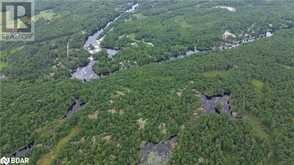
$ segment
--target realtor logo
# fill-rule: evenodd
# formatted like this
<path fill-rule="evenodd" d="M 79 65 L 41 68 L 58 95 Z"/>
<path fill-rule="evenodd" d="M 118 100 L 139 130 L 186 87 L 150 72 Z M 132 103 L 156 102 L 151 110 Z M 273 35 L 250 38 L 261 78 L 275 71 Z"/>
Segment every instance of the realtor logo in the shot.
<path fill-rule="evenodd" d="M 32 41 L 34 38 L 34 25 L 32 19 L 33 14 L 34 16 L 34 5 L 33 0 L 1 0 L 0 4 L 1 12 L 1 40 L 8 41 Z"/>

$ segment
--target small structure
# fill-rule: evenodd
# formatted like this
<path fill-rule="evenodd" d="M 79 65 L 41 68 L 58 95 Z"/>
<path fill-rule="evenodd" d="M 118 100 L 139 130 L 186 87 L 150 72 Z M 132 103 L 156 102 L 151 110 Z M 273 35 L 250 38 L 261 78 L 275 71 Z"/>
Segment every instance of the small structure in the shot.
<path fill-rule="evenodd" d="M 273 33 L 271 32 L 266 32 L 266 37 L 269 38 L 267 37 L 272 37 L 273 35 Z"/>
<path fill-rule="evenodd" d="M 236 38 L 236 35 L 228 31 L 224 31 L 226 32 L 223 34 L 223 40 L 228 40 Z"/>
<path fill-rule="evenodd" d="M 213 8 L 221 9 L 225 9 L 231 12 L 235 12 L 238 10 L 236 8 L 228 6 L 217 6 Z"/>

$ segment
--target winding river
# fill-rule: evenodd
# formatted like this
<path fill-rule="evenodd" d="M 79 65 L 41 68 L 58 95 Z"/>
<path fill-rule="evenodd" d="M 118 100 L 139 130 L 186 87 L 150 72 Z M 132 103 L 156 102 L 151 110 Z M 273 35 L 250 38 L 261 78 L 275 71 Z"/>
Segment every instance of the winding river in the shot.
<path fill-rule="evenodd" d="M 138 3 L 133 5 L 128 9 L 114 19 L 110 21 L 106 24 L 106 26 L 101 29 L 98 29 L 94 34 L 89 36 L 85 42 L 84 47 L 91 55 L 95 54 L 101 51 L 103 49 L 102 48 L 101 44 L 106 34 L 105 33 L 113 24 L 123 16 L 128 13 L 134 12 L 139 5 Z M 77 68 L 73 74 L 72 73 L 72 78 L 85 81 L 89 81 L 93 79 L 99 79 L 100 77 L 93 71 L 93 67 L 96 63 L 95 59 L 91 56 L 88 58 L 90 62 L 84 67 Z M 118 53 L 118 50 L 112 49 L 106 49 L 109 58 L 111 58 Z"/>
<path fill-rule="evenodd" d="M 139 5 L 140 4 L 135 4 L 131 6 L 131 7 L 121 14 L 114 19 L 107 23 L 105 27 L 101 29 L 100 29 L 95 33 L 87 38 L 86 43 L 85 41 L 84 47 L 90 54 L 94 54 L 100 52 L 102 49 L 101 44 L 105 36 L 105 34 L 104 34 L 112 25 L 114 23 L 118 20 L 123 16 L 128 13 L 134 12 Z M 112 49 L 107 49 L 107 53 L 108 52 L 113 55 L 114 51 L 116 53 L 118 52 Z"/>
<path fill-rule="evenodd" d="M 107 23 L 106 26 L 101 29 L 99 29 L 93 34 L 89 36 L 85 42 L 84 47 L 84 49 L 88 51 L 91 55 L 95 54 L 99 52 L 103 49 L 101 45 L 107 32 L 113 24 L 114 23 L 126 14 L 131 13 L 135 11 L 139 5 L 137 2 L 136 4 L 134 4 L 128 9 L 112 20 Z M 168 58 L 167 60 L 176 60 L 180 59 L 199 53 L 204 53 L 209 52 L 215 50 L 223 50 L 227 49 L 238 48 L 240 45 L 245 44 L 256 41 L 256 40 L 269 37 L 272 37 L 273 33 L 271 32 L 267 32 L 264 34 L 260 34 L 256 36 L 250 36 L 244 37 L 244 39 L 240 41 L 230 42 L 224 42 L 224 44 L 218 47 L 211 48 L 203 50 L 200 50 L 195 47 L 193 50 L 189 50 L 184 53 L 177 56 Z M 95 65 L 97 61 L 92 57 L 94 56 L 91 56 L 88 58 L 90 62 L 84 67 L 77 68 L 73 74 L 72 73 L 72 78 L 85 81 L 89 81 L 95 79 L 100 79 L 101 77 L 96 74 L 93 70 L 93 66 Z M 120 50 L 110 49 L 106 49 L 107 55 L 108 53 L 108 58 L 113 58 L 119 51 Z M 158 61 L 159 64 L 163 61 Z"/>

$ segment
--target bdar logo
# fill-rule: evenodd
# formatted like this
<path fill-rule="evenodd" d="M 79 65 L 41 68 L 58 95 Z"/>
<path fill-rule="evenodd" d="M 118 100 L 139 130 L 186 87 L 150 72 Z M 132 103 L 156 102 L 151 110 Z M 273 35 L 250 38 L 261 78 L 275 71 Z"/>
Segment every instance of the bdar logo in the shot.
<path fill-rule="evenodd" d="M 9 158 L 3 157 L 0 159 L 0 163 L 5 165 L 9 164 L 10 160 Z"/>

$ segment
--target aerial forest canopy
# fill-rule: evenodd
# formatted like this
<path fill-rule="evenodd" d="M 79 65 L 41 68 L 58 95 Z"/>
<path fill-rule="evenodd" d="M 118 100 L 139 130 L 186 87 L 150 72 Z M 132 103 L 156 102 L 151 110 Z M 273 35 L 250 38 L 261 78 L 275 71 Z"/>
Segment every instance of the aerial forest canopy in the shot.
<path fill-rule="evenodd" d="M 221 0 L 211 1 L 203 0 L 42 0 L 35 2 L 36 11 L 33 20 L 36 27 L 35 42 L 0 42 L 0 157 L 18 155 L 30 158 L 30 164 L 46 165 L 55 164 L 149 164 L 154 165 L 161 164 L 190 165 L 201 164 L 226 165 L 247 164 L 290 165 L 294 163 L 294 1 L 278 0 L 237 0 L 233 1 Z M 80 80 L 73 76 L 76 72 L 90 69 L 95 78 Z M 104 30 L 97 38 L 98 43 L 92 47 L 85 47 L 85 42 L 100 29 Z"/>

